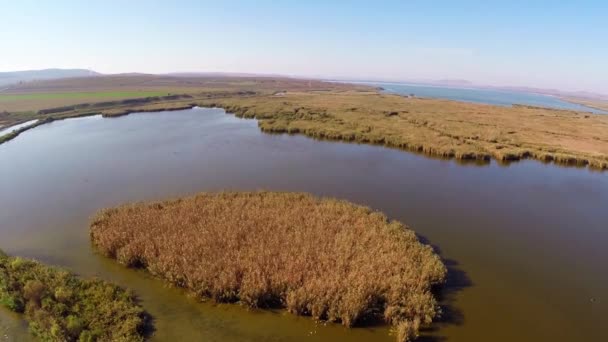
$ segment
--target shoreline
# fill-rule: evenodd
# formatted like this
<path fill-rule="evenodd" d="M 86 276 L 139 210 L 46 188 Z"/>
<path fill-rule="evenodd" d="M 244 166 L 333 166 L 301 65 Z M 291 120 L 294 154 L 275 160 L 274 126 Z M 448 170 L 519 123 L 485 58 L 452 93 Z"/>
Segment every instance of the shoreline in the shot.
<path fill-rule="evenodd" d="M 562 100 L 571 103 L 583 106 L 604 112 L 603 115 L 608 115 L 608 100 L 598 100 L 578 98 L 573 97 L 555 96 Z"/>
<path fill-rule="evenodd" d="M 504 89 L 499 87 L 498 88 L 479 86 L 465 86 L 445 85 L 429 83 L 403 82 L 377 81 L 353 81 L 327 80 L 327 82 L 373 86 L 379 85 L 419 87 L 424 88 L 432 88 L 458 90 L 491 91 L 501 93 L 516 93 L 534 95 L 557 99 L 567 103 L 578 105 L 587 108 L 586 112 L 597 114 L 608 114 L 608 100 L 604 101 L 599 100 L 597 101 L 606 103 L 606 108 L 599 107 L 578 101 L 573 97 L 561 95 L 545 93 L 537 91 L 528 91 Z M 484 104 L 494 106 L 536 106 L 523 103 L 513 103 L 509 105 L 503 105 L 486 102 L 470 100 L 457 100 L 444 97 L 422 96 L 414 94 L 416 97 L 441 100 L 449 100 L 453 101 L 480 104 Z M 547 107 L 539 106 L 545 108 L 552 110 L 566 110 L 570 111 L 575 109 L 562 108 L 556 107 Z M 397 95 L 402 95 L 398 93 L 387 91 L 389 93 Z M 601 113 L 597 113 L 594 111 L 601 111 Z"/>
<path fill-rule="evenodd" d="M 11 125 L 7 127 L 3 126 L 0 126 L 0 137 L 7 135 L 13 132 L 32 125 L 39 121 L 39 119 L 32 119 L 34 120 L 29 120 L 21 122 Z"/>
<path fill-rule="evenodd" d="M 260 115 L 250 112 L 251 108 L 247 106 L 241 106 L 237 104 L 223 105 L 219 103 L 210 102 L 205 107 L 215 107 L 224 109 L 228 113 L 232 113 L 239 118 L 253 118 L 258 120 L 258 126 L 264 133 L 283 134 L 300 134 L 311 138 L 324 140 L 377 145 L 418 153 L 428 156 L 450 160 L 454 159 L 458 161 L 488 163 L 492 160 L 505 164 L 530 159 L 545 163 L 551 163 L 559 166 L 588 168 L 592 170 L 603 171 L 608 170 L 608 160 L 594 160 L 587 157 L 564 153 L 554 153 L 543 151 L 535 152 L 522 148 L 519 153 L 500 153 L 478 152 L 472 151 L 459 153 L 449 149 L 439 149 L 428 143 L 407 141 L 397 141 L 381 137 L 373 137 L 364 135 L 356 135 L 328 134 L 314 126 L 307 129 L 301 129 L 297 127 L 291 127 L 287 124 L 282 126 L 273 125 L 276 118 L 266 113 Z M 538 109 L 544 108 L 527 106 L 523 108 Z M 571 112 L 564 110 L 556 110 L 558 111 Z"/>
<path fill-rule="evenodd" d="M 224 110 L 226 114 L 231 114 L 244 119 L 257 119 L 258 127 L 262 132 L 269 134 L 278 134 L 301 135 L 315 139 L 348 143 L 356 143 L 380 146 L 397 149 L 406 152 L 419 154 L 428 157 L 482 165 L 490 164 L 492 160 L 505 165 L 524 160 L 533 160 L 547 164 L 551 164 L 562 167 L 572 167 L 602 172 L 608 170 L 608 161 L 595 161 L 585 157 L 560 153 L 553 154 L 545 152 L 535 153 L 524 149 L 518 154 L 508 153 L 500 155 L 488 153 L 469 152 L 461 153 L 434 148 L 431 144 L 408 142 L 397 142 L 382 137 L 378 138 L 336 135 L 325 134 L 314 129 L 306 130 L 287 127 L 276 127 L 267 124 L 268 118 L 252 115 L 247 112 L 249 107 L 223 106 L 212 101 L 218 99 L 210 99 L 206 101 L 186 104 L 164 103 L 159 103 L 140 108 L 109 109 L 97 112 L 79 113 L 57 117 L 49 116 L 32 124 L 4 135 L 0 137 L 0 145 L 13 139 L 25 132 L 38 126 L 60 120 L 100 115 L 104 118 L 115 118 L 135 113 L 150 113 L 166 111 L 175 111 L 192 109 L 197 107 L 206 108 L 219 108 Z"/>
<path fill-rule="evenodd" d="M 345 134 L 338 132 L 328 132 L 320 125 L 308 127 L 293 127 L 288 119 L 283 119 L 282 115 L 292 115 L 269 111 L 262 114 L 255 112 L 255 108 L 237 102 L 260 99 L 268 101 L 276 100 L 278 96 L 241 96 L 233 94 L 219 97 L 205 98 L 191 98 L 187 101 L 176 101 L 152 103 L 142 106 L 124 106 L 107 108 L 86 112 L 58 112 L 45 117 L 30 125 L 0 136 L 0 144 L 10 141 L 26 131 L 54 121 L 80 117 L 99 115 L 105 118 L 119 117 L 135 113 L 187 110 L 197 107 L 210 108 L 216 107 L 221 108 L 228 114 L 233 114 L 238 117 L 249 119 L 257 119 L 259 128 L 263 133 L 282 134 L 300 134 L 311 138 L 324 140 L 377 145 L 444 159 L 485 164 L 493 160 L 499 163 L 507 164 L 518 161 L 530 159 L 539 161 L 543 163 L 551 163 L 559 166 L 585 168 L 601 171 L 608 170 L 608 159 L 604 160 L 583 155 L 579 155 L 562 151 L 536 150 L 518 146 L 507 151 L 498 149 L 494 152 L 470 149 L 455 150 L 449 146 L 435 146 L 432 141 L 421 141 L 399 137 L 393 138 L 380 135 L 374 135 L 363 132 L 352 134 Z M 548 109 L 538 107 L 522 106 L 516 106 L 526 110 L 543 110 L 568 114 L 572 111 Z M 460 101 L 442 100 L 432 100 L 416 99 L 423 101 L 435 101 L 457 105 L 462 105 Z M 583 117 L 599 115 L 603 114 L 590 114 Z M 56 112 L 55 108 L 47 111 Z M 379 92 L 375 95 L 383 97 Z M 476 105 L 488 107 L 492 105 Z M 386 114 L 389 118 L 393 113 Z M 278 124 L 281 120 L 286 121 Z"/>

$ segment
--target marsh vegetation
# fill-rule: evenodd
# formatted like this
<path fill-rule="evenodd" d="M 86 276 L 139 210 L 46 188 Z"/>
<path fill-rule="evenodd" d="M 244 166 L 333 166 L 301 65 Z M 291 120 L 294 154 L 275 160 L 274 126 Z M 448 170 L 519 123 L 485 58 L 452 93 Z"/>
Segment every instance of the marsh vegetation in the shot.
<path fill-rule="evenodd" d="M 340 200 L 318 198 L 302 193 L 254 192 L 226 193 L 204 193 L 191 197 L 163 202 L 134 204 L 100 211 L 91 223 L 91 241 L 102 253 L 130 267 L 141 267 L 177 286 L 186 288 L 201 298 L 210 298 L 220 302 L 239 302 L 251 308 L 283 307 L 292 313 L 352 326 L 379 319 L 394 325 L 400 342 L 415 338 L 421 325 L 429 324 L 440 313 L 431 287 L 444 281 L 447 270 L 431 247 L 420 243 L 414 232 L 401 223 L 389 220 L 381 213 Z"/>
<path fill-rule="evenodd" d="M 143 309 L 139 306 L 131 293 L 117 286 L 102 280 L 84 280 L 64 270 L 43 265 L 35 261 L 16 257 L 9 257 L 0 250 L 0 304 L 15 312 L 23 314 L 33 335 L 43 341 L 144 341 L 145 317 Z"/>
<path fill-rule="evenodd" d="M 241 117 L 258 119 L 260 128 L 265 132 L 299 134 L 317 138 L 354 142 L 380 144 L 419 152 L 435 156 L 465 160 L 488 161 L 492 159 L 507 162 L 530 158 L 542 161 L 568 165 L 587 166 L 604 170 L 608 169 L 608 116 L 529 106 L 504 107 L 442 100 L 426 99 L 359 91 L 340 92 L 299 92 L 287 93 L 280 96 L 263 96 L 244 98 L 227 98 L 203 101 L 199 105 L 220 107 Z"/>

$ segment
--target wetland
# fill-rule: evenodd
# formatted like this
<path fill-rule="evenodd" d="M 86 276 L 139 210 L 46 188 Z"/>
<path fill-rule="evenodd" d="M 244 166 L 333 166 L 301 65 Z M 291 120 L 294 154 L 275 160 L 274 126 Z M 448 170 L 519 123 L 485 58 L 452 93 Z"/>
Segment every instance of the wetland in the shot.
<path fill-rule="evenodd" d="M 90 243 L 88 229 L 91 217 L 100 209 L 135 201 L 155 201 L 210 191 L 230 190 L 239 191 L 271 190 L 304 192 L 343 199 L 384 212 L 390 218 L 414 227 L 420 240 L 433 246 L 447 267 L 447 281 L 438 298 L 445 314 L 435 324 L 421 331 L 421 340 L 436 341 L 448 340 L 541 341 L 603 340 L 608 337 L 602 323 L 608 313 L 606 294 L 608 276 L 602 271 L 608 258 L 605 202 L 608 203 L 608 180 L 605 174 L 584 168 L 560 167 L 527 159 L 507 166 L 491 161 L 482 165 L 432 158 L 379 146 L 313 140 L 303 136 L 267 134 L 259 130 L 257 120 L 238 118 L 219 109 L 194 109 L 131 114 L 117 118 L 94 116 L 51 122 L 35 127 L 0 146 L 0 204 L 0 245 L 8 254 L 37 259 L 49 264 L 65 267 L 85 277 L 96 276 L 132 289 L 153 318 L 155 331 L 150 340 L 295 341 L 369 340 L 394 341 L 387 326 L 373 325 L 349 329 L 337 324 L 327 324 L 273 310 L 248 309 L 232 304 L 203 303 L 178 288 L 166 287 L 163 282 L 137 270 L 128 269 L 99 254 Z M 9 339 L 22 341 L 30 338 L 21 320 L 3 308 L 0 312 L 0 331 L 6 331 Z"/>

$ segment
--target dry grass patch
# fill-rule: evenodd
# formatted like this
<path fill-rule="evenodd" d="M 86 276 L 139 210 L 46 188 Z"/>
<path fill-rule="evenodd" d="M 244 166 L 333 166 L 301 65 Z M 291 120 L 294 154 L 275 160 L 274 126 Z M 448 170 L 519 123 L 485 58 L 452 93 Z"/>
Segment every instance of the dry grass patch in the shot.
<path fill-rule="evenodd" d="M 332 199 L 320 199 L 307 194 L 267 192 L 229 193 L 205 193 L 186 198 L 164 202 L 132 204 L 99 212 L 91 223 L 92 243 L 103 253 L 130 267 L 141 267 L 175 285 L 189 289 L 202 298 L 210 298 L 223 302 L 240 302 L 251 307 L 284 307 L 293 313 L 353 326 L 368 320 L 382 319 L 395 325 L 399 341 L 406 341 L 416 336 L 420 325 L 430 323 L 438 314 L 437 304 L 430 287 L 444 281 L 446 269 L 431 247 L 421 244 L 413 231 L 397 221 L 388 221 L 383 214 L 343 201 Z"/>

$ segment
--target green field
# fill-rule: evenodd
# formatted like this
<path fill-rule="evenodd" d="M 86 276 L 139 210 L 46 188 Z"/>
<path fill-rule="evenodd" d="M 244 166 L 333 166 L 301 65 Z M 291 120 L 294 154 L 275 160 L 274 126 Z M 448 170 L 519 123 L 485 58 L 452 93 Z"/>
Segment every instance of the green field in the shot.
<path fill-rule="evenodd" d="M 156 91 L 102 91 L 98 92 L 75 92 L 41 93 L 15 94 L 0 94 L 0 102 L 8 102 L 28 100 L 64 99 L 69 99 L 112 98 L 142 97 L 161 96 L 168 95 L 168 92 Z"/>
<path fill-rule="evenodd" d="M 258 93 L 265 93 L 270 94 L 278 91 L 293 90 L 353 89 L 359 86 L 326 83 L 318 81 L 306 81 L 283 78 L 269 78 L 261 77 L 257 78 L 201 77 L 177 77 L 158 75 L 109 75 L 111 76 L 50 80 L 24 83 L 11 86 L 0 93 L 0 124 L 8 124 L 17 123 L 29 118 L 6 117 L 10 114 L 35 112 L 46 109 L 87 103 L 91 103 L 179 94 L 211 94 L 254 91 Z"/>

